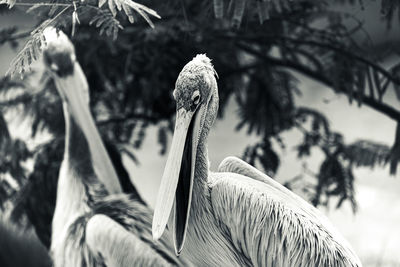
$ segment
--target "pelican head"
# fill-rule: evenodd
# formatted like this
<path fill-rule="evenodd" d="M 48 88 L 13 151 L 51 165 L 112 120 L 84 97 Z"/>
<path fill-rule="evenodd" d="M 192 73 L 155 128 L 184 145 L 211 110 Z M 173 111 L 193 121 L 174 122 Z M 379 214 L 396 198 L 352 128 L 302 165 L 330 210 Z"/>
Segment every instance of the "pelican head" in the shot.
<path fill-rule="evenodd" d="M 175 251 L 178 256 L 183 248 L 187 228 L 192 197 L 193 184 L 199 143 L 204 142 L 210 127 L 215 119 L 218 107 L 218 91 L 215 77 L 216 73 L 209 58 L 204 55 L 198 55 L 184 67 L 178 77 L 173 95 L 177 103 L 176 120 L 174 134 L 169 154 L 162 179 L 157 200 L 153 221 L 153 239 L 159 239 L 164 231 L 170 215 L 173 206 L 174 204 L 173 231 Z"/>

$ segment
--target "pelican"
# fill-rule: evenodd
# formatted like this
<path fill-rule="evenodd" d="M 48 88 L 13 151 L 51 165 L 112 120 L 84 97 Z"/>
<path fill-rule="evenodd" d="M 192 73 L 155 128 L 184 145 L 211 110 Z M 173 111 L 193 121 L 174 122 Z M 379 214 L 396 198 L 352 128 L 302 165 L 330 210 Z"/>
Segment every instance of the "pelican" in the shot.
<path fill-rule="evenodd" d="M 175 253 L 185 255 L 197 266 L 250 266 L 285 267 L 293 266 L 300 267 L 306 266 L 357 267 L 361 266 L 359 259 L 347 243 L 320 212 L 305 201 L 260 171 L 236 158 L 230 157 L 223 161 L 218 172 L 210 172 L 207 145 L 208 134 L 217 115 L 218 105 L 218 91 L 215 71 L 209 58 L 204 55 L 198 55 L 185 66 L 178 77 L 173 95 L 177 104 L 175 129 L 169 154 L 162 178 L 153 218 L 152 231 L 154 240 L 160 238 L 169 220 L 171 209 L 173 212 L 171 218 Z M 186 252 L 182 252 L 185 244 Z"/>
<path fill-rule="evenodd" d="M 64 158 L 60 169 L 57 192 L 56 206 L 52 226 L 51 251 L 55 267 L 86 266 L 111 266 L 115 267 L 136 266 L 190 266 L 190 263 L 176 257 L 173 252 L 173 248 L 169 244 L 167 235 L 159 242 L 153 242 L 151 235 L 151 219 L 152 211 L 145 205 L 136 199 L 123 194 L 109 194 L 120 191 L 119 185 L 115 172 L 103 146 L 89 109 L 89 101 L 88 84 L 81 68 L 75 57 L 74 47 L 65 34 L 53 28 L 47 28 L 44 32 L 46 43 L 43 52 L 45 65 L 53 79 L 62 100 L 66 130 Z"/>
<path fill-rule="evenodd" d="M 43 152 L 36 154 L 36 161 L 33 172 L 29 175 L 27 183 L 19 192 L 14 202 L 14 206 L 10 217 L 13 222 L 18 224 L 23 223 L 23 215 L 25 214 L 29 222 L 34 229 L 37 236 L 46 249 L 50 249 L 51 237 L 51 226 L 55 208 L 58 175 L 59 167 L 60 164 L 48 164 L 46 159 L 51 158 L 53 161 L 61 163 L 57 149 L 52 148 L 53 144 L 48 143 L 43 148 Z M 129 174 L 123 165 L 121 156 L 116 147 L 110 141 L 104 140 L 104 144 L 113 165 L 116 169 L 123 193 L 130 194 L 130 197 L 146 205 L 142 198 L 130 180 Z M 41 162 L 44 158 L 45 163 Z"/>

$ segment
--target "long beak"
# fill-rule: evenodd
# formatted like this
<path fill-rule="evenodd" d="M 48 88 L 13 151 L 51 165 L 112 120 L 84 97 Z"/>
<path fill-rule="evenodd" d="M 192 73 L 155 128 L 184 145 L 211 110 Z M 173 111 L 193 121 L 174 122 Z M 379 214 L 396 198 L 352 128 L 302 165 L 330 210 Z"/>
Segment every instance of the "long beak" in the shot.
<path fill-rule="evenodd" d="M 164 231 L 170 215 L 175 198 L 173 225 L 173 233 L 175 249 L 176 254 L 179 255 L 183 247 L 185 239 L 189 216 L 192 196 L 193 183 L 197 148 L 200 131 L 200 119 L 204 108 L 194 111 L 187 111 L 183 108 L 177 111 L 177 116 L 172 144 L 162 178 L 154 214 L 152 227 L 153 237 L 156 240 L 160 238 Z"/>
<path fill-rule="evenodd" d="M 122 191 L 118 177 L 104 146 L 99 133 L 96 127 L 92 116 L 90 112 L 89 105 L 88 86 L 86 78 L 78 62 L 74 62 L 73 72 L 71 74 L 61 77 L 60 77 L 53 73 L 55 83 L 57 88 L 67 101 L 72 114 L 82 130 L 89 144 L 92 161 L 96 175 L 105 186 L 109 193 L 119 193 Z"/>

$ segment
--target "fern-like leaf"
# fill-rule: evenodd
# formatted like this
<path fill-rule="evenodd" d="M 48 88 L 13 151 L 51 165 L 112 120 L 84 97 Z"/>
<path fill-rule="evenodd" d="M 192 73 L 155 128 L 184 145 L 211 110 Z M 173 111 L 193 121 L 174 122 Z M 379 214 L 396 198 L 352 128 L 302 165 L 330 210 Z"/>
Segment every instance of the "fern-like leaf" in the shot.
<path fill-rule="evenodd" d="M 32 62 L 37 60 L 42 51 L 42 47 L 46 44 L 45 38 L 43 34 L 44 29 L 50 26 L 56 27 L 58 22 L 57 18 L 61 16 L 71 6 L 67 6 L 54 17 L 44 21 L 37 27 L 31 32 L 31 36 L 23 48 L 12 61 L 6 75 L 9 75 L 13 77 L 17 73 L 23 76 L 25 72 L 29 71 L 31 69 L 30 66 Z"/>
<path fill-rule="evenodd" d="M 390 159 L 389 157 L 390 163 L 390 171 L 391 175 L 395 175 L 397 171 L 398 164 L 400 161 L 400 122 L 398 122 L 397 125 L 395 139 L 395 141 L 391 149 L 390 154 Z"/>
<path fill-rule="evenodd" d="M 26 13 L 33 14 L 40 9 L 42 9 L 44 6 L 42 4 L 36 3 L 38 4 L 33 4 L 32 6 L 27 9 Z M 44 7 L 48 8 L 47 6 Z"/>
<path fill-rule="evenodd" d="M 218 20 L 219 19 L 223 17 L 223 9 L 224 5 L 223 0 L 213 0 L 213 4 L 215 16 Z"/>
<path fill-rule="evenodd" d="M 246 0 L 236 0 L 235 3 L 232 20 L 232 26 L 235 28 L 239 28 L 243 17 L 246 5 Z"/>
<path fill-rule="evenodd" d="M 316 110 L 305 107 L 298 107 L 296 111 L 296 118 L 301 121 L 305 121 L 308 117 L 312 119 L 312 123 L 313 131 L 318 131 L 321 127 L 324 131 L 324 134 L 330 134 L 330 125 L 328 120 L 325 115 L 324 115 Z"/>
<path fill-rule="evenodd" d="M 158 143 L 160 144 L 161 148 L 159 153 L 162 155 L 164 155 L 165 154 L 167 150 L 168 134 L 168 128 L 165 126 L 160 126 L 158 130 Z"/>
<path fill-rule="evenodd" d="M 95 16 L 92 19 L 89 23 L 89 25 L 94 25 L 98 28 L 100 28 L 100 34 L 101 36 L 104 32 L 108 36 L 112 36 L 113 40 L 116 40 L 118 35 L 118 31 L 123 28 L 119 21 L 115 18 L 111 12 L 107 10 L 105 11 L 98 9 L 99 13 Z"/>
<path fill-rule="evenodd" d="M 55 0 L 55 3 L 32 3 L 32 6 L 26 11 L 29 13 L 37 12 L 40 7 L 40 12 L 44 10 L 48 17 L 52 17 L 46 20 L 31 32 L 31 37 L 27 42 L 24 47 L 13 60 L 7 73 L 7 75 L 13 76 L 17 74 L 23 75 L 30 70 L 31 63 L 37 59 L 41 52 L 41 49 L 45 42 L 43 34 L 43 30 L 49 26 L 57 27 L 65 23 L 65 20 L 59 18 L 64 12 L 72 7 L 76 9 L 72 13 L 72 33 L 74 33 L 76 21 L 79 23 L 78 16 L 75 5 L 59 3 Z M 90 22 L 90 24 L 96 23 L 96 26 L 100 28 L 100 34 L 106 33 L 105 34 L 112 37 L 115 41 L 117 37 L 119 29 L 123 29 L 120 23 L 115 17 L 118 11 L 123 10 L 131 23 L 134 21 L 133 12 L 134 11 L 144 18 L 151 27 L 155 27 L 149 16 L 160 18 L 157 12 L 145 6 L 130 0 L 108 0 L 108 6 L 110 11 L 107 11 L 97 8 L 98 14 Z M 10 8 L 15 5 L 16 0 L 0 0 L 0 3 L 7 4 Z M 106 1 L 100 0 L 98 3 L 99 7 L 103 6 Z M 64 7 L 60 12 L 59 7 Z"/>
<path fill-rule="evenodd" d="M 32 62 L 37 60 L 41 52 L 42 47 L 45 41 L 43 36 L 42 31 L 38 31 L 33 33 L 31 37 L 27 42 L 24 47 L 11 62 L 10 67 L 6 74 L 12 77 L 17 74 L 24 75 L 24 73 L 30 71 L 30 66 Z"/>
<path fill-rule="evenodd" d="M 159 19 L 161 18 L 156 11 L 147 7 L 143 5 L 130 0 L 108 0 L 108 7 L 114 17 L 116 16 L 117 12 L 123 10 L 125 14 L 128 18 L 131 23 L 133 23 L 134 19 L 132 10 L 133 11 L 138 12 L 140 16 L 142 16 L 151 27 L 154 28 L 154 25 L 149 16 L 150 15 L 155 17 Z M 101 7 L 107 2 L 104 0 L 99 0 L 98 4 L 100 8 Z"/>
<path fill-rule="evenodd" d="M 268 1 L 257 1 L 257 6 L 259 17 L 260 23 L 261 25 L 264 21 L 269 19 L 270 17 L 270 2 Z"/>
<path fill-rule="evenodd" d="M 339 208 L 345 200 L 349 200 L 352 205 L 353 212 L 357 212 L 357 205 L 355 200 L 354 181 L 354 176 L 350 168 L 345 167 L 341 161 L 336 156 L 330 155 L 321 164 L 318 176 L 318 182 L 315 195 L 312 201 L 315 206 L 322 204 L 328 205 L 325 203 L 321 202 L 321 197 L 326 196 L 327 199 L 331 196 L 338 196 L 339 200 L 337 204 L 337 208 Z"/>
<path fill-rule="evenodd" d="M 360 140 L 348 145 L 345 149 L 345 158 L 348 159 L 351 164 L 360 167 L 373 167 L 377 165 L 384 165 L 387 163 L 390 153 L 390 149 L 387 145 L 380 144 L 365 140 Z"/>
<path fill-rule="evenodd" d="M 396 64 L 395 66 L 391 68 L 391 71 L 393 75 L 399 79 L 400 79 L 400 64 Z M 396 83 L 393 83 L 394 90 L 398 100 L 400 100 L 400 84 Z"/>
<path fill-rule="evenodd" d="M 130 146 L 125 146 L 121 148 L 121 153 L 123 153 L 129 157 L 134 163 L 138 165 L 140 164 L 136 156 L 134 155 L 133 150 Z"/>

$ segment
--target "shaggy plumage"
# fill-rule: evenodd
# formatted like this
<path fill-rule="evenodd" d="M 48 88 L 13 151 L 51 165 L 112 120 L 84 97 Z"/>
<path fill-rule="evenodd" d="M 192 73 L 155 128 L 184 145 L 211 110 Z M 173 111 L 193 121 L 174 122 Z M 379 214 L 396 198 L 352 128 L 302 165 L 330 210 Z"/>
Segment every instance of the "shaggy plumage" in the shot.
<path fill-rule="evenodd" d="M 99 200 L 94 201 L 90 211 L 75 219 L 73 223 L 69 226 L 67 237 L 61 250 L 65 252 L 65 256 L 68 260 L 65 266 L 93 266 L 190 266 L 190 263 L 176 257 L 171 249 L 170 240 L 166 234 L 160 242 L 153 242 L 151 234 L 151 227 L 152 211 L 146 206 L 137 201 L 128 195 L 121 194 L 119 195 L 111 195 Z M 79 248 L 80 254 L 76 255 Z"/>
<path fill-rule="evenodd" d="M 178 112 L 198 110 L 204 110 L 200 119 L 200 132 L 187 133 L 198 137 L 196 160 L 194 167 L 193 190 L 186 240 L 181 255 L 187 255 L 196 266 L 251 266 L 284 267 L 292 266 L 301 267 L 327 266 L 332 267 L 361 267 L 360 261 L 347 243 L 319 211 L 269 177 L 242 161 L 235 158 L 228 158 L 222 163 L 218 172 L 210 172 L 209 167 L 207 144 L 208 135 L 217 114 L 218 104 L 218 91 L 214 70 L 209 59 L 204 55 L 198 55 L 184 67 L 178 78 L 174 94 L 177 102 Z M 201 99 L 199 105 L 193 108 L 191 98 L 199 90 Z"/>

